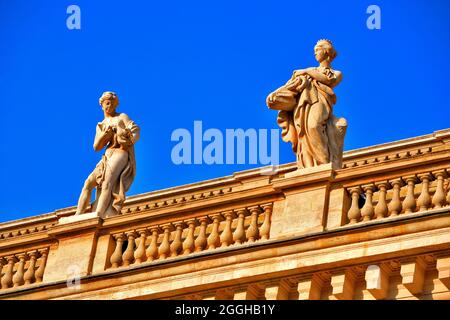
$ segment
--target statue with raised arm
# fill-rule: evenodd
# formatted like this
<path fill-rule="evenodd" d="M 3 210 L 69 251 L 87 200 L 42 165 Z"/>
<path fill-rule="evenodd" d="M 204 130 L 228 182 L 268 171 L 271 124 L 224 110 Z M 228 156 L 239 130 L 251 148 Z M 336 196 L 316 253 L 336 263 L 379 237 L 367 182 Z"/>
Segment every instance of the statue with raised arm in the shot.
<path fill-rule="evenodd" d="M 267 98 L 266 102 L 269 108 L 279 111 L 277 121 L 282 130 L 282 137 L 283 141 L 292 143 L 293 150 L 296 155 L 298 168 L 307 168 L 329 163 L 335 168 L 341 168 L 344 138 L 348 122 L 343 118 L 336 118 L 333 114 L 333 107 L 336 102 L 336 96 L 332 89 L 339 84 L 342 79 L 342 72 L 331 69 L 331 63 L 337 54 L 330 40 L 323 39 L 318 41 L 314 49 L 316 59 L 320 66 L 299 70 L 295 70 L 290 80 L 283 86 L 271 93 Z"/>
<path fill-rule="evenodd" d="M 116 109 L 119 103 L 117 95 L 113 92 L 107 92 L 103 93 L 99 100 L 104 113 L 104 120 L 96 125 L 96 133 L 93 146 L 95 151 L 99 151 L 106 147 L 106 151 L 92 172 L 85 181 L 78 203 L 76 215 L 81 214 L 86 212 L 89 206 L 93 188 L 96 188 L 96 198 L 89 211 L 96 212 L 99 217 L 108 217 L 120 214 L 125 198 L 125 193 L 130 187 L 134 179 L 136 171 L 136 166 L 134 150 L 134 145 L 139 138 L 139 127 L 124 113 L 117 113 Z"/>

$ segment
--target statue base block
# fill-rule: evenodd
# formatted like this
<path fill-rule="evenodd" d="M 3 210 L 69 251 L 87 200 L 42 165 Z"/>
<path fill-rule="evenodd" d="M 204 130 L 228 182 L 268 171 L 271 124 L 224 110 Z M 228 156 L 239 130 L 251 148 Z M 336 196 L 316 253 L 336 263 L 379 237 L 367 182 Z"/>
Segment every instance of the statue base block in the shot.
<path fill-rule="evenodd" d="M 285 197 L 285 201 L 275 203 L 272 216 L 270 238 L 276 238 L 300 235 L 323 231 L 326 223 L 326 215 L 330 190 L 330 185 L 329 181 L 334 177 L 334 171 L 331 163 L 311 168 L 301 169 L 287 173 L 284 177 L 272 181 L 275 189 L 282 191 Z"/>
<path fill-rule="evenodd" d="M 88 212 L 90 213 L 85 213 L 77 215 L 74 215 L 66 217 L 62 217 L 58 220 L 58 224 L 65 224 L 70 223 L 77 222 L 90 219 L 99 217 L 98 213 L 96 212 Z"/>
<path fill-rule="evenodd" d="M 306 168 L 298 169 L 294 171 L 288 172 L 284 175 L 285 178 L 301 176 L 304 176 L 320 172 L 328 171 L 334 169 L 332 163 L 322 165 L 308 168 Z"/>

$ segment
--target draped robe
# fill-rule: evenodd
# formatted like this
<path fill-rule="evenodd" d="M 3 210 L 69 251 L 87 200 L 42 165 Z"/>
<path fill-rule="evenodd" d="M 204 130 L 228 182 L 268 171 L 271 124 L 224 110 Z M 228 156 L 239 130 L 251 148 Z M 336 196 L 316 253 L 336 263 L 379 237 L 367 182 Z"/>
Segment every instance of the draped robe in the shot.
<path fill-rule="evenodd" d="M 120 119 L 118 124 L 114 125 L 115 131 L 108 143 L 106 151 L 96 166 L 93 173 L 94 173 L 97 187 L 96 192 L 96 198 L 92 206 L 93 211 L 95 211 L 98 205 L 98 200 L 102 191 L 101 187 L 104 181 L 107 170 L 111 170 L 109 163 L 112 156 L 120 148 L 126 150 L 128 157 L 126 164 L 116 180 L 112 182 L 111 196 L 110 201 L 104 214 L 106 217 L 120 214 L 125 199 L 125 195 L 132 183 L 136 174 L 136 165 L 134 147 L 134 143 L 136 142 L 133 137 L 133 134 L 139 135 L 140 129 L 133 121 L 129 120 L 125 123 Z M 106 124 L 102 122 L 97 124 L 95 142 L 102 134 L 102 127 Z M 127 135 L 124 129 L 126 128 L 130 129 L 132 135 Z M 119 122 L 122 121 L 122 126 Z"/>
<path fill-rule="evenodd" d="M 298 168 L 307 168 L 332 162 L 334 166 L 340 168 L 342 164 L 343 141 L 347 124 L 345 118 L 336 118 L 332 113 L 336 98 L 332 87 L 320 82 L 308 75 L 298 75 L 294 73 L 290 80 L 284 85 L 269 95 L 267 101 L 268 107 L 279 111 L 277 121 L 282 130 L 282 139 L 287 142 L 291 142 L 293 150 L 296 155 Z M 334 73 L 327 73 L 328 78 L 334 77 Z M 300 81 L 297 86 L 292 86 L 296 81 Z"/>

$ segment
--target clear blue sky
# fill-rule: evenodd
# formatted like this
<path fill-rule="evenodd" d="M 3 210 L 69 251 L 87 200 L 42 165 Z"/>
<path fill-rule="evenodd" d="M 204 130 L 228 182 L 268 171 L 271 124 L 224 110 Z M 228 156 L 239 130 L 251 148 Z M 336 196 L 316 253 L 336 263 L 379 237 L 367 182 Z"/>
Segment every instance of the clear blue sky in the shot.
<path fill-rule="evenodd" d="M 75 205 L 84 181 L 102 155 L 92 150 L 96 123 L 104 118 L 97 100 L 104 90 L 117 91 L 121 102 L 118 111 L 125 112 L 141 126 L 141 139 L 136 146 L 137 175 L 128 196 L 230 174 L 256 165 L 173 165 L 170 156 L 174 143 L 169 140 L 175 128 L 193 129 L 193 120 L 201 120 L 205 129 L 247 128 L 276 128 L 276 112 L 268 110 L 265 104 L 266 95 L 288 80 L 294 69 L 314 66 L 313 46 L 319 38 L 331 38 L 339 54 L 332 66 L 344 73 L 343 82 L 335 89 L 338 97 L 335 113 L 346 118 L 349 124 L 344 150 L 353 149 L 420 135 L 450 127 L 449 104 L 450 0 L 396 1 L 299 1 L 93 1 L 89 0 L 53 1 L 48 0 L 32 1 L 0 1 L 0 54 L 1 164 L 0 222 L 50 212 L 56 209 Z M 76 3 L 81 9 L 81 30 L 69 30 L 66 26 L 66 7 Z M 381 7 L 381 30 L 368 30 L 366 9 L 372 3 Z M 280 143 L 280 163 L 295 161 L 289 144 Z"/>

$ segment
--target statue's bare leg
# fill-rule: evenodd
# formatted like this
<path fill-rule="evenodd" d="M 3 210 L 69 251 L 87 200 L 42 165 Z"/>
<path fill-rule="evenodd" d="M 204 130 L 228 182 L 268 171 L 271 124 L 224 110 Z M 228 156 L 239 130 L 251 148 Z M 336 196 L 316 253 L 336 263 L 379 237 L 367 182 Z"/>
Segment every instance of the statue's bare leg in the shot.
<path fill-rule="evenodd" d="M 93 189 L 96 185 L 96 181 L 94 173 L 91 173 L 85 181 L 82 191 L 80 195 L 78 203 L 76 212 L 75 214 L 77 215 L 85 212 L 86 209 L 90 202 L 91 194 Z"/>
<path fill-rule="evenodd" d="M 107 161 L 105 176 L 104 182 L 101 187 L 102 190 L 99 198 L 96 211 L 101 218 L 104 214 L 110 203 L 111 198 L 112 194 L 112 189 L 118 178 L 121 173 L 125 167 L 128 161 L 128 154 L 125 150 L 115 149 L 112 155 Z"/>

